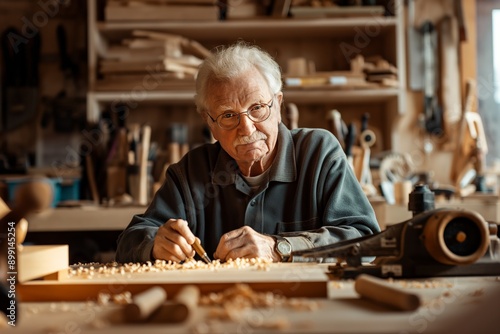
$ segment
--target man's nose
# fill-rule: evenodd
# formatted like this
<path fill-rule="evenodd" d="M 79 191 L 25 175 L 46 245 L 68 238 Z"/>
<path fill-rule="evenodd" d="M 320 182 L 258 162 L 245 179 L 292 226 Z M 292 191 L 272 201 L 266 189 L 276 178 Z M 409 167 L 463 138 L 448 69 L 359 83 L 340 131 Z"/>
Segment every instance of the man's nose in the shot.
<path fill-rule="evenodd" d="M 238 126 L 239 131 L 245 133 L 253 133 L 255 129 L 255 123 L 248 117 L 248 113 L 243 113 L 245 114 L 240 114 L 240 122 Z"/>

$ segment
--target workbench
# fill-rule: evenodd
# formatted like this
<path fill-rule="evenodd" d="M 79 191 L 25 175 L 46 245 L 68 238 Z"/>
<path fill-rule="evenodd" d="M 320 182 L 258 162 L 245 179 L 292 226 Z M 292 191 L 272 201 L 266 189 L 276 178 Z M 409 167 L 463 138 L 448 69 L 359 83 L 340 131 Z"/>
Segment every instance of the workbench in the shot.
<path fill-rule="evenodd" d="M 352 280 L 331 280 L 327 282 L 328 294 L 325 298 L 312 298 L 307 300 L 317 301 L 318 308 L 314 310 L 296 310 L 282 307 L 256 308 L 245 311 L 241 319 L 234 321 L 210 320 L 212 306 L 200 306 L 185 322 L 178 324 L 124 324 L 120 318 L 120 311 L 122 306 L 113 304 L 99 305 L 90 298 L 86 301 L 32 302 L 20 302 L 16 328 L 8 327 L 6 333 L 145 333 L 331 333 L 439 333 L 447 331 L 451 333 L 487 333 L 494 332 L 498 325 L 498 311 L 500 307 L 500 277 L 450 277 L 401 281 L 395 280 L 392 284 L 397 284 L 420 295 L 424 305 L 412 312 L 398 311 L 359 297 L 354 290 Z M 279 323 L 281 328 L 274 328 L 273 323 Z M 109 287 L 118 287 L 109 280 Z M 119 287 L 126 287 L 126 282 Z"/>
<path fill-rule="evenodd" d="M 201 271 L 187 276 L 182 271 L 140 277 L 125 275 L 88 280 L 79 278 L 59 281 L 37 280 L 24 283 L 17 289 L 19 304 L 16 328 L 8 327 L 6 332 L 19 333 L 165 333 L 267 333 L 271 332 L 288 333 L 449 333 L 492 332 L 498 327 L 498 311 L 500 307 L 500 277 L 459 277 L 395 280 L 390 284 L 396 284 L 419 295 L 424 303 L 415 311 L 399 311 L 360 297 L 354 290 L 352 280 L 337 280 L 327 276 L 327 264 L 274 264 L 269 271 L 251 273 L 243 271 L 238 274 L 220 272 L 215 279 L 210 273 Z M 154 323 L 126 324 L 121 317 L 122 305 L 111 304 L 101 305 L 96 302 L 98 293 L 104 291 L 115 293 L 126 291 L 136 294 L 152 286 L 162 286 L 169 296 L 175 295 L 179 288 L 187 284 L 197 284 L 204 295 L 221 290 L 237 283 L 248 284 L 257 291 L 279 292 L 288 298 L 298 298 L 317 302 L 318 308 L 314 310 L 298 310 L 279 306 L 268 308 L 253 308 L 245 311 L 238 321 L 212 320 L 214 306 L 199 306 L 184 323 L 176 324 L 158 324 Z M 102 232 L 108 230 L 121 231 L 127 224 L 133 214 L 140 213 L 140 208 L 102 209 L 88 209 L 75 216 L 75 209 L 57 209 L 47 216 L 30 220 L 30 231 L 49 233 L 64 230 L 80 233 L 84 230 L 91 229 Z M 487 206 L 486 219 L 495 218 L 498 211 L 498 197 L 470 199 L 467 205 L 479 205 L 473 208 L 482 214 Z M 411 214 L 405 207 L 399 206 L 406 218 L 398 218 L 394 223 L 410 218 Z M 385 206 L 384 210 L 395 212 L 391 206 Z"/>

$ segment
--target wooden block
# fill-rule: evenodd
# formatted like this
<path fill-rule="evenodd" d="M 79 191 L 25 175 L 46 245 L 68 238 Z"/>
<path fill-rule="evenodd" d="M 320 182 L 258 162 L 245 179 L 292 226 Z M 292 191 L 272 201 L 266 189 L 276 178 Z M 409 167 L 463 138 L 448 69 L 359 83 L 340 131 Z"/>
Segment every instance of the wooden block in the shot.
<path fill-rule="evenodd" d="M 309 74 L 308 70 L 307 59 L 303 57 L 298 57 L 296 58 L 292 58 L 288 59 L 287 70 L 287 75 L 290 76 L 305 76 Z"/>
<path fill-rule="evenodd" d="M 43 277 L 44 280 L 55 281 L 59 281 L 63 280 L 68 279 L 69 275 L 68 269 L 66 267 L 65 269 L 52 273 Z"/>
<path fill-rule="evenodd" d="M 10 209 L 4 201 L 0 197 L 0 218 L 6 215 L 6 214 L 10 212 Z"/>
<path fill-rule="evenodd" d="M 25 245 L 22 250 L 18 252 L 18 268 L 17 277 L 19 282 L 21 283 L 46 276 L 62 270 L 67 270 L 69 266 L 69 249 L 68 245 Z"/>

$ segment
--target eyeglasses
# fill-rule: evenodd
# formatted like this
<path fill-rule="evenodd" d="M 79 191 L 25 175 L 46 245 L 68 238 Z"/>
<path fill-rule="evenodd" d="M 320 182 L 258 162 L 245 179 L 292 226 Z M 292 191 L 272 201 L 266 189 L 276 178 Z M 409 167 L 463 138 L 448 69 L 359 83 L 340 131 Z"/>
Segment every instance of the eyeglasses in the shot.
<path fill-rule="evenodd" d="M 207 114 L 213 122 L 217 123 L 219 127 L 225 130 L 230 130 L 236 128 L 240 123 L 241 115 L 245 114 L 255 123 L 259 123 L 264 121 L 268 119 L 271 113 L 271 109 L 273 105 L 274 97 L 267 103 L 263 103 L 254 105 L 246 111 L 238 113 L 231 112 L 223 113 L 216 117 L 216 119 L 212 118 L 207 112 Z"/>

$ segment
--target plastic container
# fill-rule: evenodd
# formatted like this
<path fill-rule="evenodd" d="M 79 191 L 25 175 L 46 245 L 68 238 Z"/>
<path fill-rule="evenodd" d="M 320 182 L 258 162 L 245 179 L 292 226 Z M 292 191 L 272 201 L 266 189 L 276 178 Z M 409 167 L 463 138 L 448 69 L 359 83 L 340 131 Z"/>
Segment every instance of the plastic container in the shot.
<path fill-rule="evenodd" d="M 59 202 L 67 200 L 79 200 L 80 178 L 58 178 L 38 177 L 28 176 L 26 177 L 21 177 L 5 178 L 2 180 L 6 185 L 9 205 L 12 206 L 15 198 L 16 191 L 20 185 L 34 181 L 41 181 L 46 182 L 52 187 L 53 199 L 50 207 L 57 207 Z"/>

